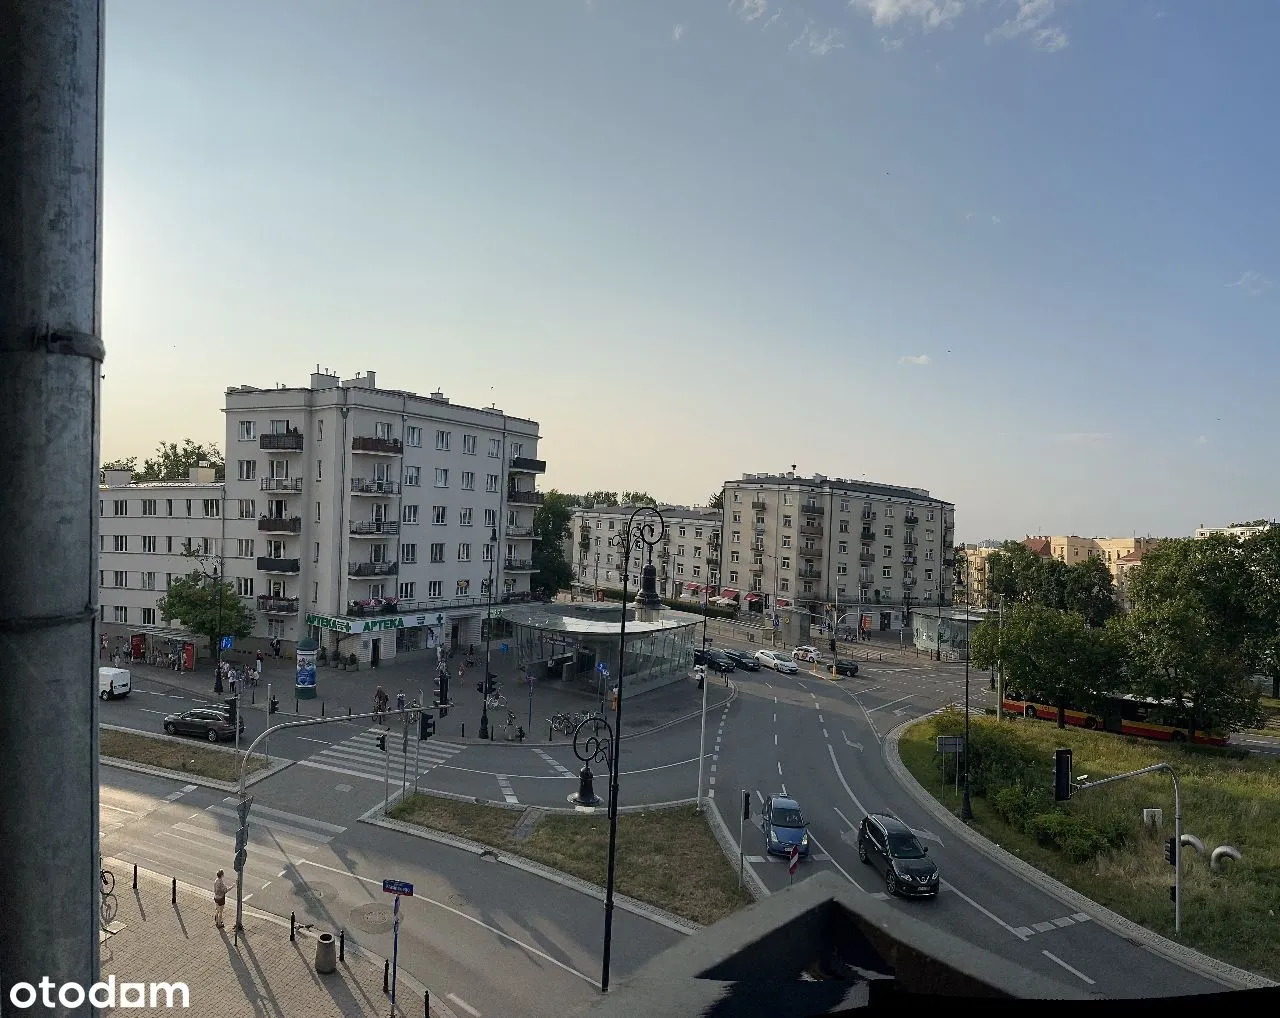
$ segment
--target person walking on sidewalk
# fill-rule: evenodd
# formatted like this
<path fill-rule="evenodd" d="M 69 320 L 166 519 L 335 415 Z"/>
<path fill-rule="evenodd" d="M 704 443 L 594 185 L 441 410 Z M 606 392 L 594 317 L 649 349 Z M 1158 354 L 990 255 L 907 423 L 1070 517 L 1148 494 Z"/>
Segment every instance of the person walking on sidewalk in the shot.
<path fill-rule="evenodd" d="M 387 708 L 388 702 L 388 696 L 379 684 L 374 695 L 374 702 L 375 722 L 380 725 L 384 723 L 384 714 Z"/>
<path fill-rule="evenodd" d="M 214 906 L 214 926 L 219 929 L 224 929 L 223 916 L 228 888 L 224 880 L 224 871 L 220 869 L 217 873 L 213 886 Z"/>
<path fill-rule="evenodd" d="M 398 692 L 396 700 L 397 704 L 397 710 L 401 712 L 405 711 L 406 699 L 406 695 L 402 690 Z"/>

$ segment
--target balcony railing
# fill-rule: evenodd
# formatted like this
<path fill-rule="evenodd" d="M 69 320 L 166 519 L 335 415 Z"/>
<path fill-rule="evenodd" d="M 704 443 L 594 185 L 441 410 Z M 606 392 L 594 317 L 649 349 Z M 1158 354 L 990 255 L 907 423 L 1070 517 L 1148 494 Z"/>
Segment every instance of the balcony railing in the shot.
<path fill-rule="evenodd" d="M 354 436 L 351 447 L 353 452 L 387 455 L 398 455 L 402 453 L 402 442 L 398 439 L 367 436 Z"/>
<path fill-rule="evenodd" d="M 763 573 L 764 568 L 763 564 L 751 564 L 749 567 L 749 571 L 753 574 L 759 575 Z"/>
<path fill-rule="evenodd" d="M 545 473 L 546 469 L 546 462 L 542 460 L 527 457 L 515 456 L 510 458 L 510 467 L 512 470 L 535 473 Z"/>
<path fill-rule="evenodd" d="M 917 578 L 910 576 L 903 577 L 902 583 L 903 587 L 908 589 L 913 588 L 917 585 Z"/>
<path fill-rule="evenodd" d="M 259 532 L 276 533 L 287 533 L 296 534 L 301 532 L 302 520 L 299 516 L 285 517 L 261 516 L 258 522 L 258 528 Z"/>
<path fill-rule="evenodd" d="M 860 586 L 869 586 L 873 581 L 873 577 L 871 573 L 865 571 L 859 573 L 858 582 Z"/>
<path fill-rule="evenodd" d="M 800 512 L 805 515 L 822 516 L 825 512 L 825 507 L 815 504 L 807 504 L 800 507 Z"/>
<path fill-rule="evenodd" d="M 539 506 L 543 504 L 544 497 L 543 493 L 536 491 L 517 491 L 508 491 L 507 496 L 507 501 L 512 504 L 523 505 L 530 505 Z"/>
<path fill-rule="evenodd" d="M 811 548 L 800 548 L 797 553 L 801 558 L 812 558 L 821 559 L 824 554 L 824 550 L 820 547 L 815 547 Z"/>
<path fill-rule="evenodd" d="M 534 564 L 531 559 L 508 559 L 504 561 L 503 569 L 514 572 L 531 572 L 535 570 Z"/>
<path fill-rule="evenodd" d="M 758 523 L 753 525 L 755 534 L 764 534 L 766 531 L 766 525 L 764 524 Z"/>
<path fill-rule="evenodd" d="M 914 513 L 907 513 L 904 518 L 904 524 L 907 526 L 914 526 L 919 524 L 919 517 Z"/>
<path fill-rule="evenodd" d="M 762 500 L 756 500 L 751 503 L 751 509 L 757 511 L 767 509 L 767 503 Z"/>
<path fill-rule="evenodd" d="M 266 595 L 260 595 L 257 599 L 257 607 L 259 611 L 264 613 L 294 615 L 298 613 L 299 607 L 299 599 Z"/>
<path fill-rule="evenodd" d="M 509 527 L 504 531 L 504 537 L 512 539 L 529 539 L 535 536 L 533 528 Z"/>
<path fill-rule="evenodd" d="M 259 571 L 279 573 L 298 573 L 300 567 L 298 558 L 289 559 L 260 556 L 257 559 L 257 567 Z"/>
<path fill-rule="evenodd" d="M 871 542 L 875 541 L 876 537 L 875 533 L 871 529 L 865 528 L 860 532 L 860 541 L 865 542 Z"/>
<path fill-rule="evenodd" d="M 919 543 L 912 533 L 907 533 L 904 537 L 903 544 L 908 547 L 913 547 Z"/>
<path fill-rule="evenodd" d="M 706 560 L 709 567 L 718 568 L 721 560 L 718 556 L 708 556 Z"/>
<path fill-rule="evenodd" d="M 943 559 L 943 566 L 950 568 L 955 566 L 956 560 L 954 556 L 945 556 Z"/>
<path fill-rule="evenodd" d="M 863 565 L 870 565 L 874 563 L 876 558 L 875 553 L 863 553 L 859 555 L 859 563 Z"/>
<path fill-rule="evenodd" d="M 350 489 L 353 494 L 386 495 L 399 495 L 401 486 L 399 482 L 388 480 L 373 480 L 361 478 L 351 478 Z"/>
<path fill-rule="evenodd" d="M 399 533 L 400 525 L 399 521 L 349 521 L 349 534 L 354 536 L 377 535 L 395 535 Z"/>
<path fill-rule="evenodd" d="M 303 435 L 296 430 L 287 433 L 277 434 L 264 434 L 260 436 L 260 449 L 266 451 L 303 451 L 304 445 Z"/>
<path fill-rule="evenodd" d="M 905 565 L 911 565 L 913 566 L 917 564 L 917 557 L 911 554 L 903 555 L 901 562 Z"/>
<path fill-rule="evenodd" d="M 822 537 L 824 533 L 824 529 L 821 525 L 813 524 L 802 524 L 798 529 L 798 533 L 802 536 Z"/>
<path fill-rule="evenodd" d="M 359 563 L 349 563 L 348 570 L 348 577 L 394 576 L 398 574 L 398 562 L 363 562 Z"/>
<path fill-rule="evenodd" d="M 270 492 L 280 491 L 285 492 L 300 492 L 302 488 L 302 478 L 277 478 L 265 477 L 260 480 L 260 490 Z"/>
<path fill-rule="evenodd" d="M 822 579 L 822 570 L 814 568 L 807 568 L 798 571 L 797 576 L 801 579 Z"/>

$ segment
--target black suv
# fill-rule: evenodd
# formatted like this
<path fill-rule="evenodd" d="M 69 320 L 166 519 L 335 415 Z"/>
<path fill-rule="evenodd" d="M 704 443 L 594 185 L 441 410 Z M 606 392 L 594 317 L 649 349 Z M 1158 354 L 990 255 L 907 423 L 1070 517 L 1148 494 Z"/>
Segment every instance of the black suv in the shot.
<path fill-rule="evenodd" d="M 709 669 L 719 672 L 725 673 L 734 671 L 736 666 L 734 660 L 724 653 L 718 650 L 708 650 L 706 653 L 705 663 Z"/>
<path fill-rule="evenodd" d="M 832 666 L 832 673 L 836 675 L 854 677 L 858 675 L 859 667 L 857 663 L 849 660 L 837 659 Z"/>
<path fill-rule="evenodd" d="M 887 892 L 891 895 L 918 896 L 937 896 L 941 877 L 936 864 L 927 857 L 927 848 L 921 844 L 909 827 L 895 817 L 879 814 L 872 814 L 863 818 L 858 828 L 857 849 L 860 861 L 875 867 L 884 876 Z"/>
<path fill-rule="evenodd" d="M 752 654 L 743 651 L 727 649 L 721 652 L 739 668 L 750 671 L 760 671 L 760 666 Z"/>

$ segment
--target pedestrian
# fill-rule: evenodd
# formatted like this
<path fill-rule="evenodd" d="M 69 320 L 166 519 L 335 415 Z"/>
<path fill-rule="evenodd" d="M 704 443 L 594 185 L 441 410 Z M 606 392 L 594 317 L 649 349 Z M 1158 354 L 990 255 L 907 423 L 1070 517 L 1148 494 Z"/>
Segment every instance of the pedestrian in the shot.
<path fill-rule="evenodd" d="M 100 660 L 104 660 L 107 658 L 109 641 L 108 637 L 105 633 L 100 635 L 100 640 L 99 644 L 100 648 Z"/>
<path fill-rule="evenodd" d="M 217 873 L 213 886 L 214 906 L 214 926 L 219 929 L 224 929 L 223 916 L 228 888 L 224 880 L 224 871 L 220 869 Z"/>
<path fill-rule="evenodd" d="M 255 666 L 254 685 L 256 686 L 261 680 L 263 664 L 263 656 L 261 651 L 259 650 Z"/>
<path fill-rule="evenodd" d="M 397 711 L 404 711 L 406 702 L 406 695 L 402 690 L 397 693 Z"/>
<path fill-rule="evenodd" d="M 233 667 L 230 672 L 229 677 L 229 691 L 231 696 L 236 696 L 239 677 L 237 670 Z"/>

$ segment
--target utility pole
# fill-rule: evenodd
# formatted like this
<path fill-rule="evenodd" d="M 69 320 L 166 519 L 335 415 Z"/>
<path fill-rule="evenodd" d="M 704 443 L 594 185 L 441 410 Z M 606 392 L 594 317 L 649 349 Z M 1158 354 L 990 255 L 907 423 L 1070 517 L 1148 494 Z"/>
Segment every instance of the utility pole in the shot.
<path fill-rule="evenodd" d="M 0 646 L 0 688 L 13 708 L 0 715 L 0 840 L 6 849 L 0 888 L 6 918 L 0 927 L 6 1014 L 12 1009 L 6 993 L 19 982 L 90 985 L 99 979 L 98 700 L 89 676 L 97 671 L 97 575 L 101 374 L 105 351 L 101 337 L 102 56 L 104 3 L 100 0 L 53 0 L 41 3 L 0 3 L 0 349 L 6 357 L 0 377 L 0 419 L 11 438 L 2 451 L 0 612 L 5 622 Z M 39 675 L 39 695 L 29 693 L 33 670 Z"/>

